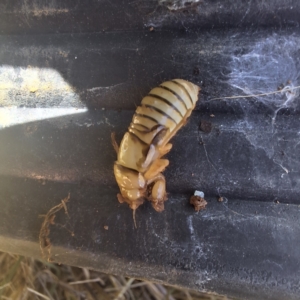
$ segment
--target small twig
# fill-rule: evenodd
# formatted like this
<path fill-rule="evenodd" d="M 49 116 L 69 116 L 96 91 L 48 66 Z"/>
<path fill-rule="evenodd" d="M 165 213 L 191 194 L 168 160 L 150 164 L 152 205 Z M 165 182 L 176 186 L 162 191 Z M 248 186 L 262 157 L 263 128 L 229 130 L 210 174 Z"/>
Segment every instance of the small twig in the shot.
<path fill-rule="evenodd" d="M 69 218 L 71 217 L 69 216 L 66 204 L 66 202 L 68 202 L 70 196 L 70 193 L 69 193 L 67 198 L 68 198 L 67 200 L 66 198 L 62 200 L 61 201 L 62 205 L 65 211 L 65 213 L 68 217 Z"/>
<path fill-rule="evenodd" d="M 64 208 L 66 214 L 69 216 L 68 213 L 66 205 L 70 198 L 70 192 L 67 197 L 62 200 L 60 204 L 55 206 L 50 209 L 44 217 L 44 220 L 41 227 L 39 235 L 40 248 L 42 253 L 42 256 L 45 257 L 45 252 L 43 251 L 47 250 L 48 254 L 48 259 L 46 260 L 50 261 L 51 259 L 51 244 L 49 236 L 50 232 L 49 225 L 54 224 L 55 214 L 63 208 Z"/>

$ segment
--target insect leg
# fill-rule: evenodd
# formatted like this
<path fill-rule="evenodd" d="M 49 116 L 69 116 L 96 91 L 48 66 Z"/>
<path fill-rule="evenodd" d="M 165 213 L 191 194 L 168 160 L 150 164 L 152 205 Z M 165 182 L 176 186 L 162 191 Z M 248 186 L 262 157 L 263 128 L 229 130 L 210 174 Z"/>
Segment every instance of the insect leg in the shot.
<path fill-rule="evenodd" d="M 151 193 L 150 197 L 148 197 L 148 200 L 150 200 L 154 209 L 159 212 L 163 211 L 164 209 L 164 203 L 167 199 L 165 190 L 166 188 L 165 178 L 164 177 L 160 172 L 162 172 L 169 163 L 170 162 L 166 159 L 156 159 L 152 164 L 148 170 L 144 175 L 144 177 L 147 181 L 147 185 L 149 186 L 150 184 L 154 183 Z"/>
<path fill-rule="evenodd" d="M 160 212 L 164 210 L 164 203 L 167 199 L 166 194 L 166 184 L 164 176 L 160 173 L 155 177 L 150 180 L 149 179 L 149 183 L 153 183 L 154 181 L 154 184 L 152 188 L 151 195 L 151 196 L 147 199 L 151 201 L 153 207 L 156 211 Z"/>
<path fill-rule="evenodd" d="M 152 163 L 153 159 L 154 155 L 155 157 L 156 151 L 155 146 L 151 144 L 145 160 L 143 164 L 142 163 L 142 168 L 146 168 Z"/>
<path fill-rule="evenodd" d="M 172 144 L 168 143 L 168 144 L 164 146 L 159 148 L 159 150 L 160 156 L 164 156 L 166 154 L 171 150 L 172 146 Z"/>
<path fill-rule="evenodd" d="M 151 165 L 144 175 L 144 179 L 147 180 L 147 184 L 148 184 L 154 181 L 152 180 L 157 177 L 169 164 L 169 160 L 165 159 L 156 159 Z M 162 174 L 161 176 L 163 176 Z"/>

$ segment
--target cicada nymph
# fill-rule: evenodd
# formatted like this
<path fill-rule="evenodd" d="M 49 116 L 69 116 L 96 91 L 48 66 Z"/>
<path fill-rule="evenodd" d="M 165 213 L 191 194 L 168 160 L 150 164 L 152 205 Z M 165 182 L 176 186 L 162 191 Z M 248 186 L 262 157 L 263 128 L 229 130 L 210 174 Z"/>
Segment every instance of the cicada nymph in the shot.
<path fill-rule="evenodd" d="M 169 160 L 162 157 L 170 151 L 172 147 L 169 141 L 186 122 L 192 111 L 195 107 L 200 89 L 196 84 L 180 79 L 173 80 L 164 82 L 159 86 L 151 90 L 149 94 L 142 99 L 140 107 L 138 106 L 128 129 L 123 138 L 119 148 L 112 135 L 114 146 L 117 152 L 117 160 L 114 165 L 114 171 L 115 177 L 120 189 L 120 194 L 117 195 L 119 202 L 126 202 L 135 211 L 146 199 L 151 201 L 153 207 L 156 211 L 160 212 L 164 210 L 164 203 L 167 199 L 166 194 L 166 183 L 165 178 L 162 173 L 169 164 Z"/>

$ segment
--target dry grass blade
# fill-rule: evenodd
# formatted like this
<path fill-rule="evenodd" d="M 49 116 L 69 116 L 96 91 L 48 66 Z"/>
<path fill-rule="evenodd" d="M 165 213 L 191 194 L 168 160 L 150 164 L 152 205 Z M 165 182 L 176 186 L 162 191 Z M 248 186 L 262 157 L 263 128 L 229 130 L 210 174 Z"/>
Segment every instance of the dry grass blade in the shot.
<path fill-rule="evenodd" d="M 5 285 L 0 286 L 0 290 L 1 290 L 11 285 L 10 281 L 9 283 L 3 284 Z"/>
<path fill-rule="evenodd" d="M 117 298 L 116 296 L 114 300 L 118 300 L 122 299 L 123 296 L 130 287 L 132 283 L 135 279 L 132 278 L 128 280 L 125 286 L 123 286 L 122 290 L 118 293 Z"/>
<path fill-rule="evenodd" d="M 102 279 L 98 277 L 98 278 L 83 280 L 81 281 L 69 282 L 70 285 L 84 284 L 87 283 L 95 282 L 99 282 L 103 285 L 105 284 L 103 280 Z"/>
<path fill-rule="evenodd" d="M 155 297 L 156 300 L 164 300 L 166 299 L 171 300 L 175 300 L 172 296 L 168 295 L 168 294 L 165 288 L 164 289 L 161 285 L 148 282 L 148 285 L 146 287 L 149 291 L 151 295 Z"/>
<path fill-rule="evenodd" d="M 165 288 L 163 285 L 159 284 L 155 284 L 155 285 L 157 288 L 165 297 L 166 298 L 169 300 L 175 300 L 173 296 L 172 298 L 171 294 L 170 296 L 169 293 Z"/>
<path fill-rule="evenodd" d="M 81 269 L 84 275 L 84 277 L 86 280 L 90 279 L 90 272 L 87 268 L 83 268 Z"/>
<path fill-rule="evenodd" d="M 152 300 L 149 295 L 145 287 L 143 285 L 141 288 L 143 296 L 143 299 L 148 300 Z"/>
<path fill-rule="evenodd" d="M 131 289 L 143 286 L 148 284 L 148 282 L 140 282 L 138 283 L 132 284 L 130 287 Z M 119 290 L 119 288 L 106 288 L 105 291 L 108 292 L 113 292 Z"/>
<path fill-rule="evenodd" d="M 61 203 L 51 208 L 44 217 L 44 220 L 41 227 L 39 235 L 40 248 L 42 253 L 42 255 L 45 259 L 45 251 L 49 252 L 48 253 L 47 258 L 48 261 L 51 261 L 51 244 L 49 236 L 50 232 L 49 225 L 54 224 L 55 214 L 63 208 L 64 208 L 66 214 L 68 215 L 66 204 L 69 201 L 70 197 L 70 192 L 67 197 L 62 200 L 61 199 Z"/>
<path fill-rule="evenodd" d="M 132 288 L 128 289 L 127 290 L 125 294 L 125 298 L 129 298 L 131 300 L 135 300 L 135 297 L 131 289 Z M 123 286 L 127 284 L 127 279 L 125 277 L 121 276 L 118 278 L 120 278 L 120 282 L 121 281 Z"/>
<path fill-rule="evenodd" d="M 13 261 L 10 258 L 8 265 L 7 272 L 8 273 L 4 274 L 4 278 L 1 280 L 0 285 L 2 287 L 0 290 L 0 300 L 2 296 L 3 298 L 3 294 L 6 288 L 9 287 L 11 288 L 11 283 L 17 273 L 19 269 L 19 267 L 23 258 L 22 257 L 18 257 L 16 261 Z M 10 263 L 12 262 L 12 266 Z"/>
<path fill-rule="evenodd" d="M 188 291 L 184 291 L 185 295 L 186 295 L 186 299 L 189 300 L 193 300 L 189 292 Z"/>
<path fill-rule="evenodd" d="M 109 278 L 114 286 L 115 286 L 115 288 L 119 290 L 120 289 L 122 288 L 122 285 L 119 281 L 115 276 L 109 275 Z"/>
<path fill-rule="evenodd" d="M 141 281 L 118 276 L 106 275 L 92 270 L 84 269 L 63 265 L 58 265 L 44 261 L 35 260 L 30 258 L 26 258 L 0 252 L 0 300 L 23 300 L 40 299 L 59 300 L 63 299 L 70 300 L 80 299 L 93 300 L 112 300 L 116 299 L 133 300 L 216 300 L 229 300 L 223 297 L 212 295 L 205 295 L 191 291 L 187 291 L 172 287 L 165 286 L 147 281 Z"/>
<path fill-rule="evenodd" d="M 50 298 L 34 290 L 30 288 L 27 288 L 28 291 L 35 294 L 36 295 L 42 298 L 48 300 L 52 300 Z"/>

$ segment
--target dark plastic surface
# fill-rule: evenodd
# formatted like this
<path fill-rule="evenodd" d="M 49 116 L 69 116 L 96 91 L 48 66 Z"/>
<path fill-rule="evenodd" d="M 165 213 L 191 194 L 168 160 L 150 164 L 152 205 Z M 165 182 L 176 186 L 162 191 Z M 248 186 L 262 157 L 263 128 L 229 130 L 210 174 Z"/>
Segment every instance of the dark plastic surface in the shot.
<path fill-rule="evenodd" d="M 246 27 L 271 26 L 275 27 L 279 30 L 286 26 L 299 26 L 299 14 L 300 2 L 295 0 L 243 0 L 239 1 L 231 0 L 142 0 L 131 1 L 115 0 L 76 0 L 52 1 L 0 0 L 0 34 L 7 34 L 58 33 L 70 33 L 103 32 L 115 30 L 140 30 L 147 28 L 181 30 L 226 28 L 235 27 L 242 28 Z"/>
<path fill-rule="evenodd" d="M 130 19 L 126 8 L 122 14 L 128 21 L 120 32 L 79 33 L 98 30 L 105 19 L 95 23 L 98 27 L 89 27 L 83 16 L 95 17 L 100 3 L 104 6 L 99 15 L 113 11 L 113 2 L 90 3 L 80 14 L 80 4 L 65 12 L 71 17 L 76 12 L 83 22 L 61 23 L 57 14 L 36 16 L 28 12 L 28 27 L 21 26 L 17 30 L 14 23 L 0 18 L 1 32 L 29 35 L 0 35 L 0 249 L 34 257 L 41 257 L 38 240 L 42 220 L 38 218 L 70 193 L 69 211 L 70 219 L 61 211 L 56 215 L 56 226 L 51 226 L 52 257 L 56 261 L 74 265 L 94 268 L 105 272 L 155 280 L 208 292 L 213 292 L 241 299 L 300 299 L 300 223 L 299 219 L 300 165 L 299 149 L 300 145 L 299 92 L 295 87 L 299 85 L 300 32 L 298 28 L 276 28 L 282 24 L 281 14 L 284 10 L 291 21 L 297 11 L 297 1 L 281 1 L 276 12 L 278 22 L 270 18 L 270 1 L 262 8 L 256 24 L 245 27 L 258 8 L 258 2 L 249 2 L 249 13 L 241 20 L 242 27 L 227 14 L 227 9 L 239 16 L 239 4 L 221 9 L 218 15 L 232 21 L 236 28 L 227 29 L 199 30 L 205 27 L 198 19 L 187 18 L 193 25 L 194 30 L 186 33 L 180 32 L 181 26 L 168 20 L 177 13 L 184 14 L 181 9 L 170 10 L 165 2 L 151 15 L 154 20 L 165 10 L 168 28 L 178 28 L 171 31 L 144 30 L 134 10 Z M 134 229 L 131 210 L 125 205 L 119 204 L 116 198 L 118 190 L 112 170 L 116 155 L 111 145 L 110 132 L 115 131 L 119 141 L 125 132 L 136 106 L 151 88 L 169 78 L 184 78 L 202 86 L 200 100 L 188 123 L 173 139 L 173 148 L 169 155 L 170 165 L 165 172 L 169 197 L 164 212 L 159 214 L 147 203 L 138 210 L 136 215 L 138 228 Z M 196 214 L 188 202 L 195 189 L 203 191 L 208 202 L 207 209 Z M 220 97 L 266 93 L 288 87 L 293 90 L 257 97 L 215 100 Z M 12 1 L 0 5 L 6 5 L 0 14 L 18 16 L 17 3 Z M 200 13 L 200 7 L 208 7 L 208 3 L 202 2 L 188 8 L 189 14 Z M 213 129 L 209 132 L 199 131 L 199 124 L 204 121 L 210 122 Z M 210 7 L 216 13 L 219 2 L 215 0 Z M 262 28 L 259 20 L 267 20 L 264 25 L 273 27 Z M 115 15 L 121 15 L 120 9 L 114 9 Z M 120 29 L 117 21 L 113 30 Z M 56 21 L 48 24 L 53 16 Z M 223 202 L 216 201 L 222 196 Z"/>

